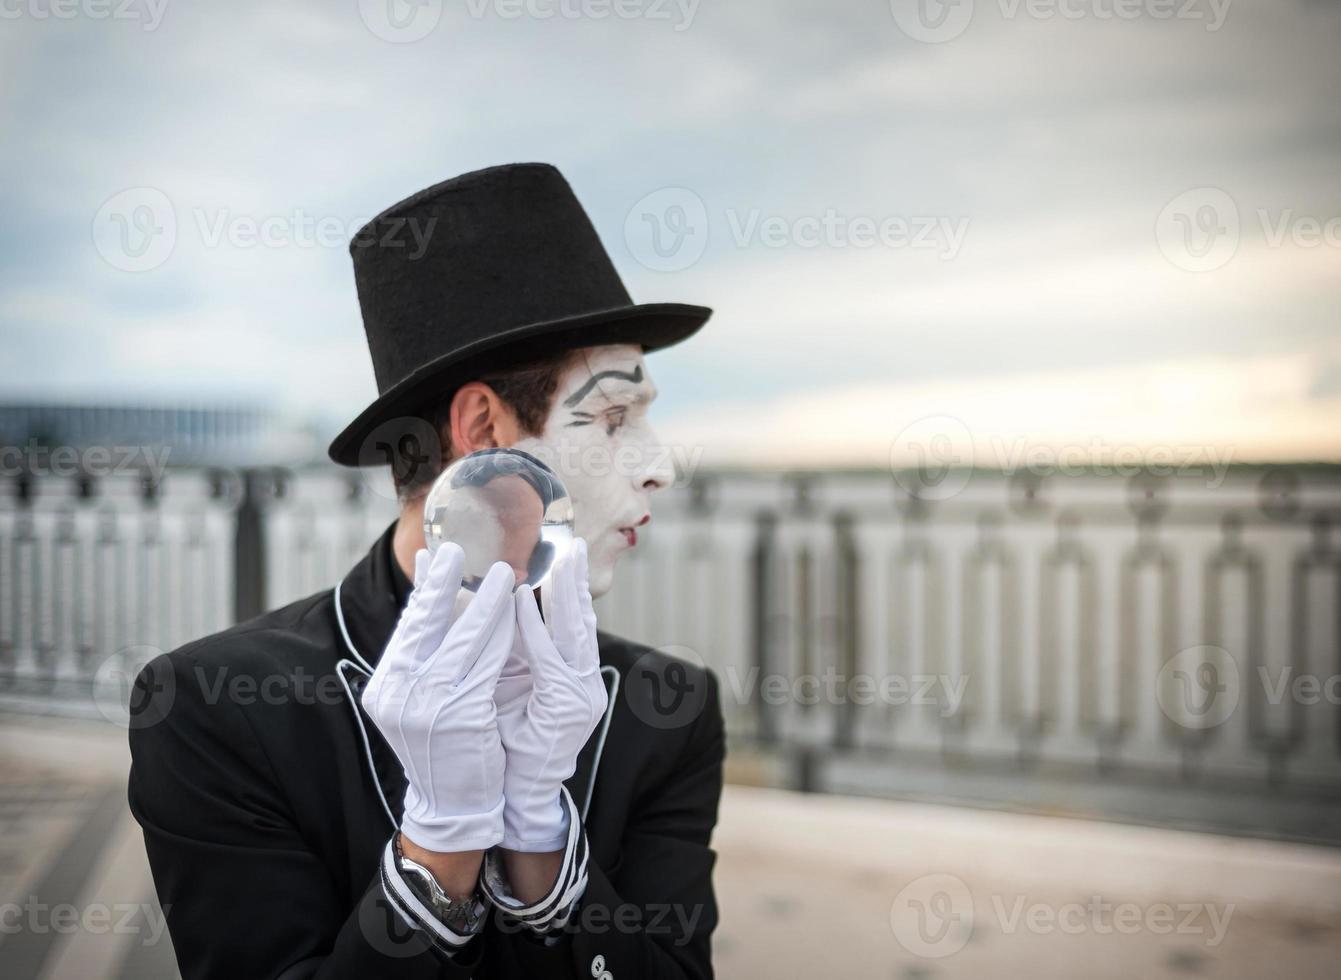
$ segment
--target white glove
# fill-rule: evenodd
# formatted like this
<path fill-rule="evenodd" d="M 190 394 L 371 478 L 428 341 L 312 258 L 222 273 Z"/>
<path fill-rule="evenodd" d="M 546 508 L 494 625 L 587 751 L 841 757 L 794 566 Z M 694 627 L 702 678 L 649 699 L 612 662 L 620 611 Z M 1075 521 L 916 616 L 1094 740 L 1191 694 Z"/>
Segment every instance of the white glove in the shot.
<path fill-rule="evenodd" d="M 574 772 L 577 756 L 606 710 L 607 694 L 600 674 L 595 615 L 588 584 L 586 542 L 575 538 L 571 552 L 557 562 L 543 591 L 549 624 L 543 621 L 531 590 L 521 589 L 515 597 L 517 627 L 514 653 L 496 689 L 498 724 L 506 755 L 503 846 L 517 851 L 543 852 L 563 849 L 568 831 L 568 817 L 560 796 L 562 784 Z"/>
<path fill-rule="evenodd" d="M 412 843 L 433 851 L 452 852 L 490 848 L 503 837 L 503 776 L 505 759 L 495 716 L 494 693 L 498 676 L 512 648 L 516 629 L 512 593 L 515 572 L 504 562 L 495 563 L 462 614 L 453 623 L 453 611 L 461 584 L 465 556 L 459 546 L 445 542 L 431 558 L 423 549 L 416 556 L 415 587 L 361 700 L 400 762 L 408 779 L 401 830 Z"/>

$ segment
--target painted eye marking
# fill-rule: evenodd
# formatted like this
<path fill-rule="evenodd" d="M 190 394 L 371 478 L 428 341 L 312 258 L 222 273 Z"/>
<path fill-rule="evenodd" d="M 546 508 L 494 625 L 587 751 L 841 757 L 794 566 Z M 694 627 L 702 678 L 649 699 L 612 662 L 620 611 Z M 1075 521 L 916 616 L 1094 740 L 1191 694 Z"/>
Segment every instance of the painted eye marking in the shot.
<path fill-rule="evenodd" d="M 601 416 L 599 420 L 604 422 L 607 435 L 613 435 L 626 421 L 627 407 L 621 406 L 612 409 Z M 565 427 L 580 427 L 594 424 L 599 419 L 594 414 L 587 412 L 573 412 L 574 419 L 568 422 Z"/>
<path fill-rule="evenodd" d="M 592 375 L 587 381 L 572 394 L 565 399 L 563 403 L 565 407 L 571 408 L 581 403 L 586 396 L 603 380 L 607 378 L 612 378 L 625 381 L 634 384 L 640 384 L 643 380 L 642 364 L 634 365 L 633 371 L 608 370 Z"/>

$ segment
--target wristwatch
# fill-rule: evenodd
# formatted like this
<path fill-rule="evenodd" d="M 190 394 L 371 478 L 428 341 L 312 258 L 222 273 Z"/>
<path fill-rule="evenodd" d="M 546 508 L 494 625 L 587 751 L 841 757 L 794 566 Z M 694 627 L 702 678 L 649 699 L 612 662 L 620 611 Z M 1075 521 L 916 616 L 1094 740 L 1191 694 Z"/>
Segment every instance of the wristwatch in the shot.
<path fill-rule="evenodd" d="M 394 854 L 396 866 L 409 886 L 423 903 L 432 910 L 441 922 L 457 933 L 464 936 L 474 935 L 482 930 L 485 919 L 485 905 L 476 894 L 462 900 L 454 900 L 447 895 L 430 870 L 403 855 L 400 834 L 394 836 Z"/>

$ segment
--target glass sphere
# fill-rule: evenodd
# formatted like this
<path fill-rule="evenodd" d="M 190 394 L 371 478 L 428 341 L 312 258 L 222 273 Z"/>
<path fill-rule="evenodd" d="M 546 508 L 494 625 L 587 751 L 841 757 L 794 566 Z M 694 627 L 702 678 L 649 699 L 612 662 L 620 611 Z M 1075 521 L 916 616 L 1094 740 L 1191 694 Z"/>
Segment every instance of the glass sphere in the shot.
<path fill-rule="evenodd" d="M 453 462 L 436 480 L 425 499 L 424 530 L 428 549 L 433 552 L 445 541 L 452 541 L 464 550 L 463 587 L 474 593 L 494 562 L 505 561 L 514 569 L 517 585 L 538 586 L 558 559 L 572 546 L 574 513 L 568 492 L 555 473 L 537 458 L 511 447 L 480 450 Z"/>

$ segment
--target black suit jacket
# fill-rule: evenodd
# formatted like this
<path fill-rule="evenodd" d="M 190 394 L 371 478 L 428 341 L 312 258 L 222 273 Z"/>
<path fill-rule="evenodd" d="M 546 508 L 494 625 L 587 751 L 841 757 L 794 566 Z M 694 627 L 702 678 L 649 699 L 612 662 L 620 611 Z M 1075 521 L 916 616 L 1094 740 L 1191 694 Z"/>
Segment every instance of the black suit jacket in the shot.
<path fill-rule="evenodd" d="M 718 917 L 710 878 L 715 856 L 709 845 L 721 790 L 724 737 L 716 679 L 708 672 L 618 638 L 600 634 L 600 656 L 611 702 L 567 785 L 584 818 L 590 853 L 587 891 L 565 932 L 542 942 L 497 916 L 465 949 L 446 961 L 389 909 L 378 882 L 379 858 L 400 816 L 405 783 L 398 762 L 359 705 L 358 693 L 395 626 L 408 584 L 394 563 L 389 530 L 339 586 L 158 658 L 140 672 L 132 705 L 130 805 L 144 832 L 148 856 L 184 978 L 277 978 L 569 977 L 602 980 L 711 977 L 710 936 Z"/>

